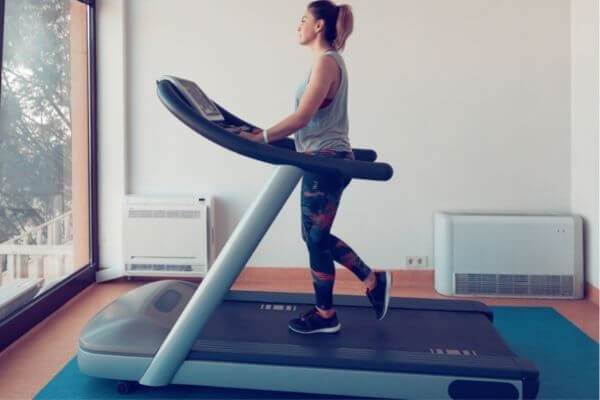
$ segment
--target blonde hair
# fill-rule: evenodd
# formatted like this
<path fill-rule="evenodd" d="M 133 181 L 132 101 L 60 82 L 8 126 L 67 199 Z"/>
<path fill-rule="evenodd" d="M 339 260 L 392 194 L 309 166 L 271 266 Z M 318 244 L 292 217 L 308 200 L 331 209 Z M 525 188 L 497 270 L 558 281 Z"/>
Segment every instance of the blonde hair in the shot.
<path fill-rule="evenodd" d="M 345 44 L 347 38 L 349 37 L 353 30 L 353 16 L 351 6 L 345 4 L 338 7 L 338 15 L 336 23 L 336 37 L 333 43 L 336 50 L 343 51 Z"/>
<path fill-rule="evenodd" d="M 317 20 L 322 19 L 325 23 L 324 37 L 336 50 L 341 51 L 344 49 L 346 40 L 353 31 L 353 19 L 352 8 L 346 4 L 338 6 L 329 0 L 320 0 L 309 3 L 308 8 Z"/>

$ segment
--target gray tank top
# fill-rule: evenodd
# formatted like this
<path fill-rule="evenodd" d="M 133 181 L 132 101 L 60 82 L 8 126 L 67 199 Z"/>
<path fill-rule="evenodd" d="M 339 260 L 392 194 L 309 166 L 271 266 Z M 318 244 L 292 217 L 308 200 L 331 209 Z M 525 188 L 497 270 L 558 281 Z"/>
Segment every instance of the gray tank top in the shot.
<path fill-rule="evenodd" d="M 327 149 L 329 150 L 351 152 L 351 147 L 348 134 L 349 130 L 349 124 L 347 108 L 348 82 L 346 69 L 344 61 L 340 54 L 335 51 L 328 51 L 323 54 L 334 58 L 341 70 L 341 79 L 340 84 L 334 97 L 328 105 L 322 108 L 319 108 L 311 120 L 306 126 L 295 132 L 295 146 L 297 152 L 317 151 Z M 309 71 L 305 79 L 299 86 L 296 93 L 295 107 L 298 108 L 302 96 L 305 90 L 309 80 L 311 71 Z"/>

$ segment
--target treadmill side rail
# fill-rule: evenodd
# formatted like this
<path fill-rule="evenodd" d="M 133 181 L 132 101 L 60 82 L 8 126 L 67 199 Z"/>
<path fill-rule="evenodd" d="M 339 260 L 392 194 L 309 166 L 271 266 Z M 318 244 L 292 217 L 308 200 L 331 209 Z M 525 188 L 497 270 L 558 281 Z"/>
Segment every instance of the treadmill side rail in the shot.
<path fill-rule="evenodd" d="M 477 387 L 480 391 L 478 397 L 494 398 L 500 385 L 506 391 L 515 395 L 509 398 L 523 399 L 522 381 L 518 380 L 493 379 L 406 373 L 306 367 L 295 367 L 263 364 L 204 361 L 185 361 L 173 379 L 173 383 L 262 390 L 314 393 L 347 396 L 363 396 L 396 399 L 401 398 L 421 399 L 448 398 L 451 385 L 456 382 Z"/>
<path fill-rule="evenodd" d="M 537 380 L 529 382 L 517 380 L 414 373 L 305 367 L 262 364 L 195 360 L 185 360 L 173 378 L 172 384 L 200 385 L 216 387 L 258 390 L 317 393 L 321 394 L 374 397 L 395 399 L 400 398 L 428 399 L 435 398 L 449 398 L 449 390 L 478 390 L 479 397 L 491 398 L 501 387 L 505 393 L 514 393 L 508 398 L 523 399 L 535 398 L 538 386 Z M 116 380 L 138 381 L 151 362 L 151 358 L 108 354 L 89 353 L 79 349 L 78 360 L 80 370 L 87 375 Z"/>

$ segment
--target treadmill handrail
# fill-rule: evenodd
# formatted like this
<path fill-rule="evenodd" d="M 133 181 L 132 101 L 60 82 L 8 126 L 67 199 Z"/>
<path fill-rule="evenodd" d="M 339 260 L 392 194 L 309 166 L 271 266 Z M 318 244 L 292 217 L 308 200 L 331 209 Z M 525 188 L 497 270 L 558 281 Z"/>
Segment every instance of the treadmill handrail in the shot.
<path fill-rule="evenodd" d="M 162 103 L 179 119 L 189 127 L 209 140 L 239 154 L 258 160 L 274 164 L 283 164 L 296 166 L 304 170 L 322 173 L 335 173 L 359 179 L 376 180 L 384 181 L 390 179 L 394 173 L 392 167 L 388 163 L 372 162 L 376 156 L 375 152 L 371 150 L 359 150 L 354 154 L 359 156 L 357 160 L 352 160 L 310 156 L 292 150 L 290 144 L 291 140 L 276 142 L 272 145 L 268 145 L 252 142 L 229 132 L 216 124 L 206 119 L 192 107 L 179 93 L 175 86 L 167 80 L 159 80 L 157 84 L 157 93 Z M 236 117 L 218 104 L 216 104 L 227 120 L 254 126 Z"/>

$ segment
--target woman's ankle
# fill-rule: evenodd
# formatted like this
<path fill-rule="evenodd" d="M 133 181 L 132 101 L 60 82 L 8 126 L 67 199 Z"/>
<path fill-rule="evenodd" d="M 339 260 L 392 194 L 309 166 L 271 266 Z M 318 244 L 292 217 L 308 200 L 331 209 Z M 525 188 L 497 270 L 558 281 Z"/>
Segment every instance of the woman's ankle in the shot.
<path fill-rule="evenodd" d="M 374 290 L 377 285 L 377 283 L 375 273 L 374 271 L 371 271 L 367 277 L 364 281 L 365 287 L 370 291 Z"/>
<path fill-rule="evenodd" d="M 322 318 L 328 319 L 334 316 L 336 313 L 334 308 L 332 308 L 325 310 L 321 309 L 318 307 L 316 307 L 317 311 Z"/>

